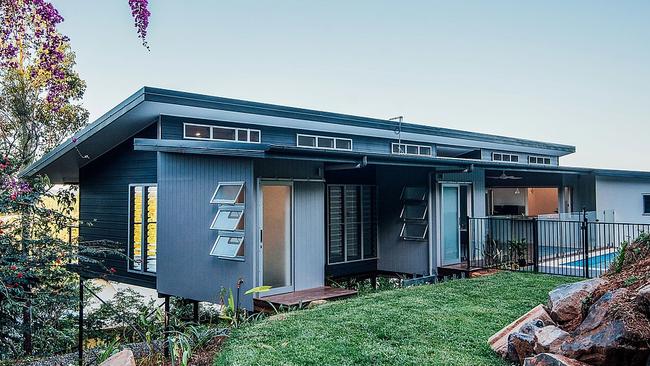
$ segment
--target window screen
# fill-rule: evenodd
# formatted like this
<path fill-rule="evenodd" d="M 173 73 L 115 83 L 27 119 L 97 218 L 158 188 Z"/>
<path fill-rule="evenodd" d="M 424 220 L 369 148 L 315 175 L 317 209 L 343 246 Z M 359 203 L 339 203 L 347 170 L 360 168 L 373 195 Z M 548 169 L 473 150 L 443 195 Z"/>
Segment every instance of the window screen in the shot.
<path fill-rule="evenodd" d="M 236 182 L 234 183 L 220 183 L 213 196 L 210 203 L 225 204 L 239 204 L 244 203 L 244 197 L 243 190 L 244 182 Z"/>
<path fill-rule="evenodd" d="M 230 231 L 239 230 L 243 230 L 243 211 L 238 210 L 224 209 L 219 210 L 211 225 L 211 229 L 218 230 L 225 230 Z"/>
<path fill-rule="evenodd" d="M 424 223 L 416 223 L 404 222 L 401 233 L 401 237 L 405 239 L 416 240 L 422 240 L 426 238 L 427 233 L 428 229 L 428 225 Z"/>
<path fill-rule="evenodd" d="M 646 214 L 650 215 L 650 194 L 645 194 L 647 195 L 643 195 L 643 213 Z"/>
<path fill-rule="evenodd" d="M 407 220 L 422 220 L 426 218 L 427 210 L 427 206 L 423 204 L 407 203 L 403 206 L 400 218 Z"/>
<path fill-rule="evenodd" d="M 239 237 L 224 235 L 220 235 L 215 242 L 209 255 L 220 257 L 230 258 L 234 258 L 243 256 L 243 245 L 243 237 Z"/>
<path fill-rule="evenodd" d="M 427 191 L 426 187 L 404 187 L 402 193 L 401 199 L 405 201 L 424 201 L 427 197 Z"/>

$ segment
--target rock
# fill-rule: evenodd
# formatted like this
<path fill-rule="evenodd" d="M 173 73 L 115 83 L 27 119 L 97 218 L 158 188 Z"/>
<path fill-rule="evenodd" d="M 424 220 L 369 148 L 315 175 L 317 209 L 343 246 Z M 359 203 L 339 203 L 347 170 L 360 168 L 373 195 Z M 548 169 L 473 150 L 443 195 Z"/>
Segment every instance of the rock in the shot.
<path fill-rule="evenodd" d="M 313 300 L 315 301 L 311 301 L 308 305 L 307 308 L 314 308 L 321 305 L 325 304 L 329 301 L 325 300 Z"/>
<path fill-rule="evenodd" d="M 549 352 L 554 353 L 558 352 L 565 339 L 569 337 L 569 333 L 563 330 L 556 326 L 550 325 L 539 329 L 535 334 L 535 342 L 534 351 L 537 353 L 544 353 Z"/>
<path fill-rule="evenodd" d="M 529 357 L 535 354 L 534 349 L 535 343 L 535 339 L 534 335 L 532 335 L 521 333 L 511 333 L 508 337 L 507 354 L 506 358 L 511 361 L 515 362 L 519 364 L 523 362 L 525 358 Z"/>
<path fill-rule="evenodd" d="M 574 334 L 579 334 L 592 331 L 603 323 L 608 315 L 613 301 L 618 298 L 625 295 L 627 291 L 625 288 L 621 288 L 614 291 L 609 291 L 604 294 L 592 305 L 590 307 L 587 315 L 580 325 L 575 329 Z"/>
<path fill-rule="evenodd" d="M 126 349 L 120 352 L 115 354 L 105 361 L 98 366 L 136 366 L 134 356 L 132 350 Z"/>
<path fill-rule="evenodd" d="M 640 346 L 636 340 L 634 335 L 630 335 L 623 321 L 618 319 L 607 317 L 604 322 L 592 329 L 583 333 L 577 334 L 569 338 L 560 346 L 561 354 L 595 366 L 606 365 L 644 365 L 647 361 L 650 351 L 647 346 Z"/>
<path fill-rule="evenodd" d="M 542 304 L 532 309 L 527 313 L 517 319 L 489 338 L 488 343 L 492 349 L 502 357 L 506 358 L 508 350 L 508 337 L 513 333 L 520 332 L 524 326 L 528 327 L 532 321 L 533 322 L 540 326 L 551 325 L 555 325 Z"/>
<path fill-rule="evenodd" d="M 650 315 L 650 284 L 648 284 L 638 290 L 637 294 L 635 299 L 637 304 L 640 308 L 645 314 Z"/>
<path fill-rule="evenodd" d="M 556 322 L 562 324 L 582 318 L 582 312 L 583 300 L 592 295 L 597 288 L 607 281 L 597 278 L 564 285 L 558 287 L 550 292 L 548 305 L 551 318 Z"/>
<path fill-rule="evenodd" d="M 555 354 L 547 353 L 542 353 L 532 357 L 526 358 L 523 363 L 524 366 L 589 366 L 584 363 L 577 360 L 568 358 L 564 356 Z"/>

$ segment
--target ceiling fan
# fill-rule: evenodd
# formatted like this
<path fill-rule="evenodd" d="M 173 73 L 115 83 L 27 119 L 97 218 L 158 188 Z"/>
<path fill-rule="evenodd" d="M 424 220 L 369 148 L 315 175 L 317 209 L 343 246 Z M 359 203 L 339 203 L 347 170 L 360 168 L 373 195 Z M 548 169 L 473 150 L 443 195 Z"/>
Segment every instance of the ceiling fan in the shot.
<path fill-rule="evenodd" d="M 523 179 L 523 177 L 519 177 L 510 175 L 507 175 L 505 171 L 502 171 L 502 174 L 498 176 L 488 176 L 487 178 L 493 179 L 506 180 L 516 180 Z"/>

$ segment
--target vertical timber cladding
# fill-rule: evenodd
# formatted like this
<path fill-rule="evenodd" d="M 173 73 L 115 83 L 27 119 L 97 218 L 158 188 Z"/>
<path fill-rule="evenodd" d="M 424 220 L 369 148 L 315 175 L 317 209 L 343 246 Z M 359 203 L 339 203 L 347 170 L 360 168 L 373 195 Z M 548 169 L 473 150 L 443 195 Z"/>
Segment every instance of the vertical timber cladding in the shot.
<path fill-rule="evenodd" d="M 323 181 L 323 163 L 317 162 L 297 160 L 282 160 L 264 159 L 255 161 L 255 175 L 256 179 L 293 181 L 293 212 L 294 218 L 293 241 L 293 275 L 295 290 L 301 290 L 323 286 L 325 281 L 325 185 Z"/>
<path fill-rule="evenodd" d="M 159 293 L 195 300 L 217 302 L 221 288 L 232 289 L 235 294 L 238 278 L 243 278 L 241 306 L 252 311 L 252 295 L 244 296 L 243 293 L 254 286 L 255 240 L 255 191 L 253 175 L 253 164 L 251 159 L 168 153 L 158 153 L 159 175 L 158 179 L 159 205 L 158 232 L 158 275 L 157 288 Z M 240 261 L 217 258 L 209 254 L 217 237 L 217 231 L 209 229 L 219 207 L 209 202 L 219 182 L 245 182 L 244 241 L 244 259 Z"/>
<path fill-rule="evenodd" d="M 400 216 L 403 204 L 401 197 L 402 190 L 405 186 L 414 187 L 429 187 L 429 173 L 434 169 L 424 168 L 393 166 L 379 166 L 376 170 L 376 179 L 379 215 L 378 220 L 379 231 L 378 240 L 378 270 L 421 275 L 429 275 L 429 241 L 407 241 L 400 238 L 402 223 Z M 433 234 L 429 224 L 427 239 Z M 433 210 L 428 210 L 428 217 L 436 212 Z"/>
<path fill-rule="evenodd" d="M 157 176 L 156 165 L 156 152 L 133 151 L 133 139 L 129 139 L 81 168 L 79 172 L 79 217 L 81 222 L 93 224 L 91 225 L 84 224 L 79 227 L 80 242 L 108 240 L 119 244 L 124 253 L 128 253 L 129 184 L 140 183 L 156 183 Z M 110 256 L 106 258 L 98 258 L 105 267 L 96 266 L 95 270 L 101 273 L 106 272 L 106 268 L 113 268 L 115 273 L 106 275 L 108 279 L 124 283 L 151 288 L 156 288 L 156 276 L 127 272 L 128 262 L 125 256 Z M 156 138 L 156 126 L 154 125 L 138 133 L 135 137 L 146 138 Z"/>

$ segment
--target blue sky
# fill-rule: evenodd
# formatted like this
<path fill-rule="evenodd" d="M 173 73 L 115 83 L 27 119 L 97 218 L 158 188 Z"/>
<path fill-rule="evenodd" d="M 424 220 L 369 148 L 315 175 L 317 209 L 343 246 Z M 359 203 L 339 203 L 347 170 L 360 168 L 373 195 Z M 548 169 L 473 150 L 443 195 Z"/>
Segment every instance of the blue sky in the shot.
<path fill-rule="evenodd" d="M 185 1 L 151 0 L 150 52 L 141 46 L 134 30 L 127 0 L 95 1 L 56 0 L 52 1 L 66 19 L 61 29 L 69 36 L 77 55 L 78 69 L 88 86 L 84 104 L 96 118 L 144 85 L 381 118 L 403 115 L 410 122 L 576 145 L 578 152 L 560 161 L 565 165 L 650 170 L 648 142 L 650 127 L 650 1 L 403 1 L 364 0 L 346 1 Z"/>

